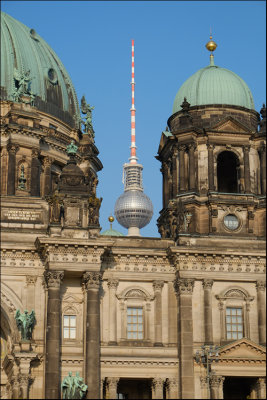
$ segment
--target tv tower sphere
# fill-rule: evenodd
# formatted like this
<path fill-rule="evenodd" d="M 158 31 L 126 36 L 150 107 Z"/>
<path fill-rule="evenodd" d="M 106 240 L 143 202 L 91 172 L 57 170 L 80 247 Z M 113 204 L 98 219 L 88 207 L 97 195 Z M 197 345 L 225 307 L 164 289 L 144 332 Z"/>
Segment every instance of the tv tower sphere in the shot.
<path fill-rule="evenodd" d="M 151 201 L 148 196 L 143 193 L 142 174 L 143 166 L 137 162 L 135 138 L 135 116 L 134 93 L 134 41 L 132 41 L 132 78 L 131 82 L 132 90 L 131 124 L 131 155 L 128 163 L 124 164 L 123 169 L 123 173 L 124 193 L 117 199 L 115 206 L 115 215 L 119 223 L 124 227 L 128 229 L 128 236 L 140 236 L 140 229 L 147 225 L 151 220 L 153 213 L 153 206 Z"/>

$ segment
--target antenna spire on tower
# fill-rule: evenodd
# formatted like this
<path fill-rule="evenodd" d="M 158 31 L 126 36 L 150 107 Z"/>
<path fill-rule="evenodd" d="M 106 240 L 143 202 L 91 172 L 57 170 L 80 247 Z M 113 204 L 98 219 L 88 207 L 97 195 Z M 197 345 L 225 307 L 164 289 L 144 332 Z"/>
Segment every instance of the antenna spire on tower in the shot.
<path fill-rule="evenodd" d="M 130 156 L 130 163 L 136 163 L 137 161 L 136 153 L 135 134 L 135 115 L 136 109 L 135 111 L 134 96 L 135 92 L 134 69 L 134 40 L 132 40 L 132 75 L 131 84 L 132 92 L 132 96 L 131 115 L 131 145 L 130 147 L 131 151 Z"/>

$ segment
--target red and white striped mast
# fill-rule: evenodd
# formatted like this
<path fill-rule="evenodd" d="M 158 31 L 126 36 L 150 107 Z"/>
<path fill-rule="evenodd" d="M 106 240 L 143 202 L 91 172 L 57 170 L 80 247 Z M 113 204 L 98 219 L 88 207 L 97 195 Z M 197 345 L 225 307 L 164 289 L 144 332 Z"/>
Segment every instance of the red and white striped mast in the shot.
<path fill-rule="evenodd" d="M 137 161 L 136 153 L 135 134 L 135 113 L 136 111 L 134 101 L 135 86 L 134 75 L 134 40 L 132 40 L 132 77 L 131 81 L 132 95 L 132 105 L 130 110 L 131 112 L 131 143 L 130 150 L 131 148 L 130 157 L 130 163 L 136 163 Z"/>

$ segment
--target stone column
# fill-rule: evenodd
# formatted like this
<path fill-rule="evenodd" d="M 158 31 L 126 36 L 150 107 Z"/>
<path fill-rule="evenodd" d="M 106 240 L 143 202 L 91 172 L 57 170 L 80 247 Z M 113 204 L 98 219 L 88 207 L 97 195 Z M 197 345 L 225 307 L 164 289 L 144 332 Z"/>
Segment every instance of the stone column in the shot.
<path fill-rule="evenodd" d="M 20 388 L 19 377 L 18 376 L 14 377 L 11 381 L 12 389 L 12 399 L 19 399 L 22 397 L 20 396 L 21 390 Z"/>
<path fill-rule="evenodd" d="M 221 376 L 213 375 L 210 378 L 210 398 L 213 399 L 223 399 L 223 383 L 225 378 Z"/>
<path fill-rule="evenodd" d="M 164 283 L 163 281 L 155 281 L 154 280 L 153 285 L 155 296 L 155 341 L 154 346 L 162 346 L 162 298 L 161 293 Z"/>
<path fill-rule="evenodd" d="M 20 378 L 21 394 L 22 394 L 21 398 L 26 400 L 29 399 L 28 393 L 29 381 L 29 376 L 25 375 L 21 375 Z"/>
<path fill-rule="evenodd" d="M 7 146 L 8 154 L 8 171 L 7 190 L 7 195 L 15 195 L 16 185 L 16 154 L 19 149 L 19 146 L 11 144 Z"/>
<path fill-rule="evenodd" d="M 189 144 L 189 189 L 192 190 L 196 189 L 196 186 L 195 181 L 196 183 L 195 174 L 195 151 L 196 147 L 195 143 L 191 143 L 193 144 Z"/>
<path fill-rule="evenodd" d="M 50 194 L 52 187 L 51 171 L 51 167 L 53 160 L 49 157 L 44 157 L 43 163 L 44 167 L 44 196 Z"/>
<path fill-rule="evenodd" d="M 178 343 L 179 365 L 180 398 L 185 399 L 194 399 L 194 377 L 193 354 L 193 332 L 192 309 L 192 298 L 194 283 L 194 279 L 176 277 L 174 285 L 177 293 L 178 307 Z"/>
<path fill-rule="evenodd" d="M 245 193 L 250 193 L 251 189 L 250 184 L 250 169 L 249 154 L 250 146 L 243 146 L 244 162 L 244 177 L 245 189 Z"/>
<path fill-rule="evenodd" d="M 186 187 L 185 186 L 185 154 L 186 146 L 184 145 L 180 145 L 178 149 L 179 149 L 179 186 L 180 184 L 179 191 L 181 192 L 185 191 Z"/>
<path fill-rule="evenodd" d="M 83 276 L 83 281 L 87 294 L 87 304 L 86 327 L 86 383 L 88 386 L 87 399 L 99 399 L 100 395 L 100 301 L 99 290 L 101 277 L 101 273 L 97 272 L 85 272 Z"/>
<path fill-rule="evenodd" d="M 177 303 L 172 282 L 169 282 L 168 285 L 168 331 L 169 339 L 168 337 L 169 346 L 177 346 Z"/>
<path fill-rule="evenodd" d="M 266 378 L 262 377 L 260 379 L 259 377 L 256 384 L 257 398 L 258 399 L 266 399 Z"/>
<path fill-rule="evenodd" d="M 260 178 L 261 186 L 261 194 L 266 194 L 266 148 L 263 144 L 260 149 L 260 174 L 261 180 Z"/>
<path fill-rule="evenodd" d="M 178 150 L 177 146 L 175 146 L 173 151 L 172 162 L 172 186 L 173 198 L 175 198 L 178 193 Z"/>
<path fill-rule="evenodd" d="M 46 340 L 46 354 L 45 377 L 45 399 L 58 399 L 61 397 L 60 388 L 61 383 L 60 380 L 60 347 L 61 325 L 60 289 L 60 285 L 64 275 L 64 271 L 45 271 L 44 275 L 48 290 L 47 317 Z"/>
<path fill-rule="evenodd" d="M 118 286 L 119 282 L 119 281 L 115 279 L 111 279 L 108 281 L 109 293 L 109 329 L 110 337 L 109 344 L 112 345 L 116 345 L 117 343 L 117 313 L 116 294 L 116 290 Z"/>
<path fill-rule="evenodd" d="M 208 153 L 208 175 L 209 189 L 210 191 L 214 191 L 215 190 L 214 185 L 214 154 L 213 156 L 214 145 L 208 144 L 207 143 Z"/>
<path fill-rule="evenodd" d="M 156 378 L 152 379 L 152 399 L 163 399 L 163 386 L 164 382 L 163 379 L 159 378 Z"/>
<path fill-rule="evenodd" d="M 106 383 L 107 381 L 108 389 L 108 394 L 109 394 L 108 398 L 111 399 L 117 399 L 117 387 L 119 380 L 119 378 L 115 377 L 111 377 L 113 378 L 107 378 Z"/>
<path fill-rule="evenodd" d="M 265 292 L 266 282 L 264 281 L 257 281 L 256 283 L 257 295 L 257 299 L 258 319 L 259 341 L 260 345 L 265 345 L 266 343 L 266 309 L 265 296 Z"/>
<path fill-rule="evenodd" d="M 204 279 L 202 283 L 203 284 L 204 294 L 204 322 L 205 340 L 205 344 L 213 344 L 213 334 L 212 313 L 212 292 L 213 280 L 205 279 Z"/>
<path fill-rule="evenodd" d="M 174 378 L 168 378 L 166 383 L 167 385 L 168 397 L 166 398 L 171 399 L 178 399 L 178 379 Z"/>
<path fill-rule="evenodd" d="M 31 196 L 35 196 L 39 197 L 40 195 L 40 163 L 38 158 L 39 156 L 39 152 L 37 149 L 33 149 L 32 152 L 31 172 Z"/>

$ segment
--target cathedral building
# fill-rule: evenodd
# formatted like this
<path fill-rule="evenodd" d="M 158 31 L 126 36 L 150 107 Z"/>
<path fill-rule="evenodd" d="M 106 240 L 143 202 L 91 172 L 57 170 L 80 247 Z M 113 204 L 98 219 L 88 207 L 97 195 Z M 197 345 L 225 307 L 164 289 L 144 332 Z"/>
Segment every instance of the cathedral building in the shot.
<path fill-rule="evenodd" d="M 113 229 L 101 232 L 99 221 L 102 200 L 97 194 L 98 172 L 103 168 L 94 139 L 95 134 L 92 123 L 92 108 L 83 96 L 80 104 L 68 73 L 50 46 L 32 29 L 2 12 L 1 17 L 1 348 L 1 399 L 51 399 L 70 398 L 107 399 L 266 399 L 265 363 L 266 345 L 265 287 L 266 107 L 256 112 L 250 89 L 240 77 L 230 70 L 217 66 L 213 55 L 217 45 L 211 38 L 206 46 L 210 54 L 208 65 L 194 73 L 178 90 L 166 129 L 159 137 L 158 159 L 162 174 L 163 205 L 157 222 L 161 238 L 146 238 L 130 225 L 128 235 L 124 236 Z M 124 223 L 123 205 L 115 209 L 118 220 Z M 140 182 L 129 190 L 144 195 Z M 129 198 L 128 176 L 123 199 Z M 151 218 L 152 205 L 147 208 L 147 222 Z M 135 164 L 137 175 L 141 176 L 141 164 Z M 125 167 L 129 173 L 131 165 L 133 158 Z"/>

